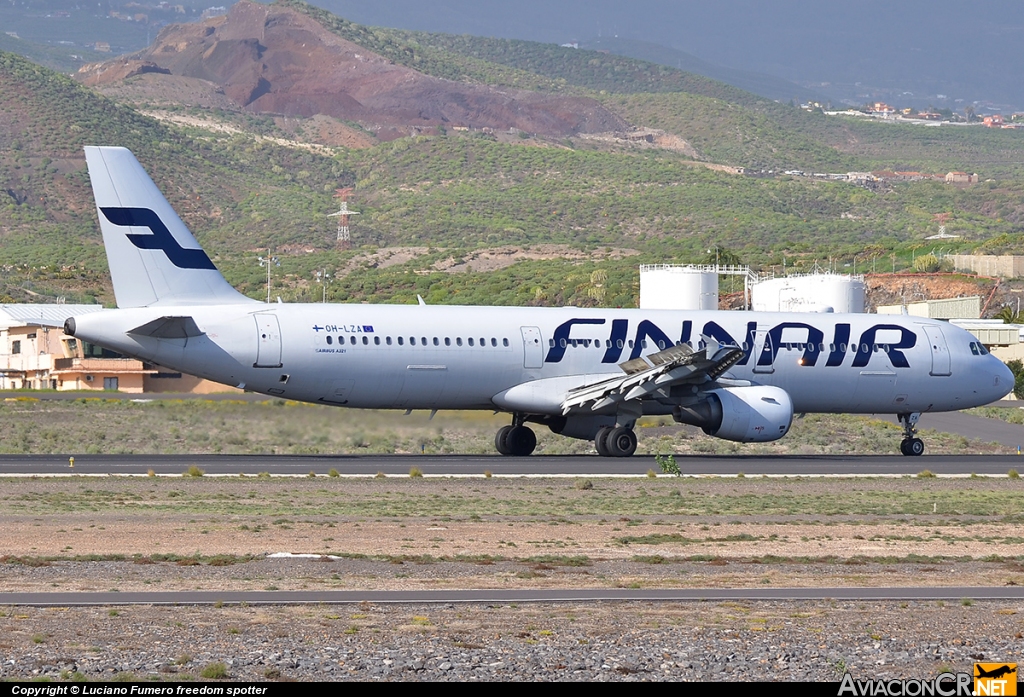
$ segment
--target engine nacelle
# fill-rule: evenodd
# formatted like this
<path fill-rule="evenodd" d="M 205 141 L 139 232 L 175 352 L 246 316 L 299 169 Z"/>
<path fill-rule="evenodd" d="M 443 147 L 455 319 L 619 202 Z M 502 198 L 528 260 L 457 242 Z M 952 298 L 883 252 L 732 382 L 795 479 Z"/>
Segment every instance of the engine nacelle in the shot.
<path fill-rule="evenodd" d="M 793 419 L 793 408 L 791 398 L 785 390 L 771 386 L 747 386 L 722 388 L 709 391 L 706 399 L 696 405 L 676 408 L 673 415 L 676 421 L 701 427 L 707 435 L 738 442 L 765 442 L 777 440 L 787 434 Z"/>

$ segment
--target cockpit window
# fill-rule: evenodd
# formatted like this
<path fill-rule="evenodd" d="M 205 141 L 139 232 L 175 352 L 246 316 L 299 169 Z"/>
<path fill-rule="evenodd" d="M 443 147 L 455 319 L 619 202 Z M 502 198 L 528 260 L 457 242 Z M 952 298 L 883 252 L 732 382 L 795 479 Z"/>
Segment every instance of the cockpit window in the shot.
<path fill-rule="evenodd" d="M 980 355 L 979 349 L 978 348 L 978 344 L 975 342 L 970 342 L 970 344 L 969 344 L 972 354 L 976 355 Z"/>
<path fill-rule="evenodd" d="M 980 342 L 971 342 L 969 345 L 973 355 L 985 355 L 989 354 L 988 349 Z"/>

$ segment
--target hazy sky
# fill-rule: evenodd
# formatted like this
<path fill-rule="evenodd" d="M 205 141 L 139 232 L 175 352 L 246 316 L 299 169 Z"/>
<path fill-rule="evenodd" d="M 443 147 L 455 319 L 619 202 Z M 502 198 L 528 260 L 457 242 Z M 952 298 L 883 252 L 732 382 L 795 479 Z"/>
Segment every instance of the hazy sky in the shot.
<path fill-rule="evenodd" d="M 707 60 L 734 67 L 766 72 L 797 81 L 861 82 L 872 85 L 962 92 L 965 98 L 1015 99 L 1024 105 L 1024 0 L 856 0 L 715 0 L 585 0 L 519 0 L 513 3 L 472 0 L 383 0 L 372 4 L 361 0 L 311 0 L 315 3 L 355 22 L 425 30 L 560 42 L 611 34 L 642 39 L 687 51 Z"/>

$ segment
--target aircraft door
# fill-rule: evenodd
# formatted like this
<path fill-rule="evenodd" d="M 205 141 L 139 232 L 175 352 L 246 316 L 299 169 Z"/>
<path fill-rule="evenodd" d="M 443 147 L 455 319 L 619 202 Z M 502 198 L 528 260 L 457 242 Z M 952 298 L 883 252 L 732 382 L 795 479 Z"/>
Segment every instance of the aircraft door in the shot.
<path fill-rule="evenodd" d="M 255 317 L 257 332 L 257 357 L 254 367 L 261 368 L 278 368 L 282 366 L 282 347 L 279 320 L 275 314 L 263 313 L 256 313 Z"/>
<path fill-rule="evenodd" d="M 774 357 L 771 342 L 771 338 L 767 329 L 758 329 L 755 333 L 753 347 L 751 355 L 751 362 L 754 373 L 765 374 L 774 373 Z"/>
<path fill-rule="evenodd" d="M 541 333 L 538 327 L 529 327 L 523 326 L 521 329 L 524 345 L 524 368 L 531 369 L 539 369 L 543 367 L 544 353 L 544 347 L 542 342 Z"/>
<path fill-rule="evenodd" d="M 935 376 L 947 376 L 951 375 L 951 365 L 948 347 L 944 336 L 940 327 L 936 325 L 923 325 L 930 347 L 932 364 L 930 375 Z"/>

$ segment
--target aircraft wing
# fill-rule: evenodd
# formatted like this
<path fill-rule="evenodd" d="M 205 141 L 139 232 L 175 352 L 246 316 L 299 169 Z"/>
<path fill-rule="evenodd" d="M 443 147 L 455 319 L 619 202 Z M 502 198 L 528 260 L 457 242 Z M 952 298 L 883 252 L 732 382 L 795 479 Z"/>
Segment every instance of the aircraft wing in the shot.
<path fill-rule="evenodd" d="M 722 346 L 712 339 L 704 337 L 707 347 L 696 352 L 688 344 L 680 344 L 650 355 L 618 364 L 625 374 L 599 382 L 570 390 L 561 405 L 563 415 L 582 410 L 601 411 L 626 402 L 648 398 L 656 393 L 678 385 L 688 384 L 697 385 L 717 380 L 743 357 L 744 353 L 738 346 Z"/>

